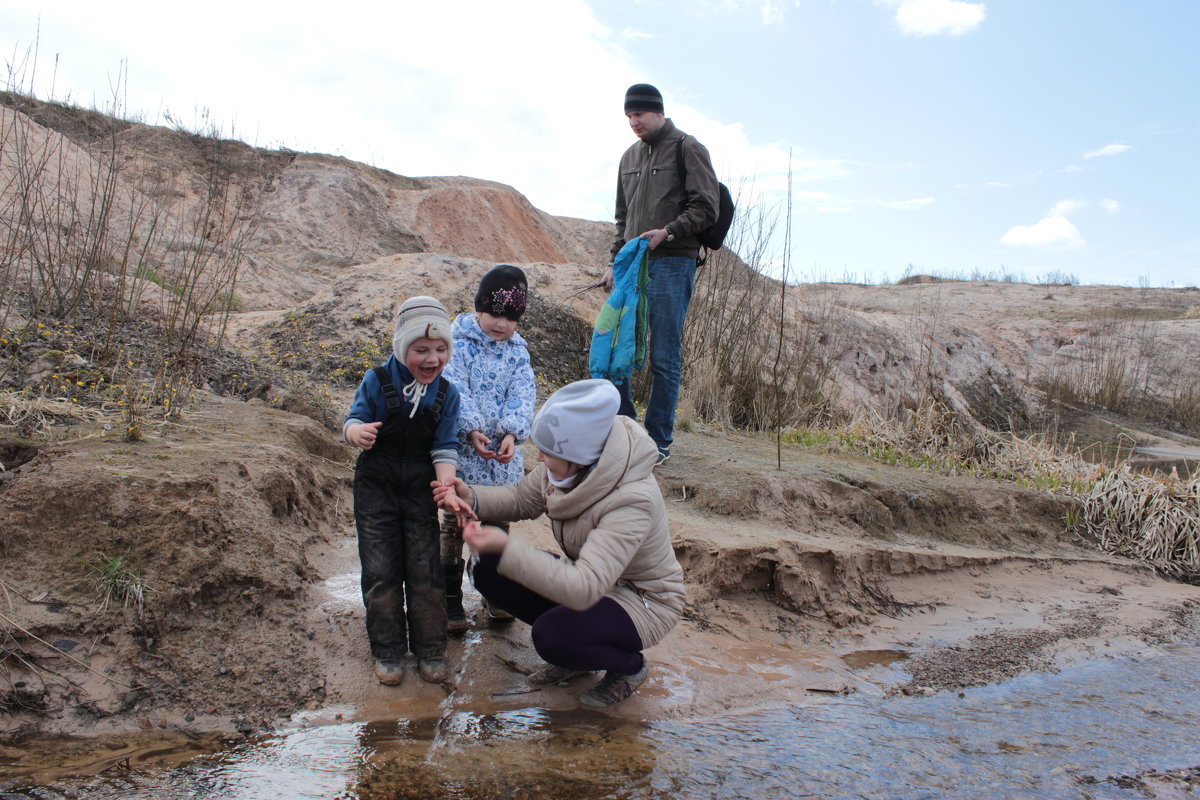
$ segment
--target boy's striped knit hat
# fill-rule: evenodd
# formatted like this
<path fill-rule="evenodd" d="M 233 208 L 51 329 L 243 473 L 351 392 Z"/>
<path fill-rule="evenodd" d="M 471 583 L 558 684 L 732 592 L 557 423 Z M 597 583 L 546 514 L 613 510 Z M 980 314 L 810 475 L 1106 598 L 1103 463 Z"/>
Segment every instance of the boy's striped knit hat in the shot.
<path fill-rule="evenodd" d="M 442 339 L 446 342 L 449 356 L 453 346 L 450 317 L 443 304 L 434 298 L 427 296 L 418 296 L 406 300 L 397 312 L 394 331 L 393 347 L 396 358 L 404 364 L 409 346 L 419 338 Z"/>

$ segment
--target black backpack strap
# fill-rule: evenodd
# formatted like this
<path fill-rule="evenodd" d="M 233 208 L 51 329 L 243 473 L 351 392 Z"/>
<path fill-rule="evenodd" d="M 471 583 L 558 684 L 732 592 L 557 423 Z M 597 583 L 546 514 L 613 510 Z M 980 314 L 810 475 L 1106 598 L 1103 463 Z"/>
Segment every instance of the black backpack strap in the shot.
<path fill-rule="evenodd" d="M 685 198 L 687 193 L 686 186 L 686 169 L 685 160 L 683 152 L 683 142 L 687 137 L 686 133 L 677 140 L 676 159 L 677 170 L 680 176 L 681 183 L 683 183 Z M 706 263 L 711 252 L 710 247 L 702 246 L 703 252 L 698 255 L 697 262 L 697 268 L 703 267 Z"/>
<path fill-rule="evenodd" d="M 401 399 L 385 367 L 381 365 L 374 368 L 374 372 L 379 380 L 384 397 L 386 401 L 389 412 L 395 411 L 401 407 Z"/>
<path fill-rule="evenodd" d="M 433 404 L 430 410 L 435 419 L 439 417 L 443 407 L 447 391 L 448 381 L 443 377 L 439 377 L 439 386 L 437 395 Z"/>

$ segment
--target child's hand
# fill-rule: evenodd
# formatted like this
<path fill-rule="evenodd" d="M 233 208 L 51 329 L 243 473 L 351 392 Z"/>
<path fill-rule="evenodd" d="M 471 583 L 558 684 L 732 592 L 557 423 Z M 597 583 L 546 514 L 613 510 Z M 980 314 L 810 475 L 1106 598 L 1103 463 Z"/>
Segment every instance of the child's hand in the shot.
<path fill-rule="evenodd" d="M 466 489 L 466 485 L 460 478 L 456 477 L 448 481 L 434 480 L 430 485 L 433 491 L 435 501 L 440 505 L 445 498 L 450 497 L 454 497 L 460 500 L 459 494 L 465 494 Z"/>
<path fill-rule="evenodd" d="M 514 434 L 506 434 L 503 438 L 500 446 L 496 453 L 495 457 L 498 462 L 502 464 L 507 464 L 511 462 L 515 455 L 516 451 L 516 440 Z"/>
<path fill-rule="evenodd" d="M 476 553 L 502 553 L 510 536 L 500 528 L 489 525 L 482 525 L 475 519 L 463 526 L 463 538 L 472 548 Z"/>
<path fill-rule="evenodd" d="M 378 432 L 383 423 L 378 421 L 370 423 L 359 423 L 348 426 L 345 433 L 345 437 L 348 443 L 365 451 L 371 449 L 376 441 Z"/>
<path fill-rule="evenodd" d="M 459 496 L 459 492 L 464 492 L 466 488 L 461 479 L 455 478 L 453 482 L 434 481 L 432 484 L 435 502 L 442 508 L 455 516 L 459 527 L 463 527 L 470 519 L 477 519 L 476 515 L 467 501 Z"/>
<path fill-rule="evenodd" d="M 491 444 L 491 440 L 480 431 L 474 430 L 468 434 L 471 443 L 477 455 L 484 459 L 491 459 L 496 457 L 496 453 L 488 448 Z"/>

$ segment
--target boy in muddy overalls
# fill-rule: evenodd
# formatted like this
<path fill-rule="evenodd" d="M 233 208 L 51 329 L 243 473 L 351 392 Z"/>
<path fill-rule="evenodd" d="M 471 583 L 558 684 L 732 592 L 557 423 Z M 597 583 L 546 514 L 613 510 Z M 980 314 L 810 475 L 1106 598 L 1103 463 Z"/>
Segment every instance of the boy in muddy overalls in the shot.
<path fill-rule="evenodd" d="M 438 683 L 446 679 L 447 622 L 444 579 L 440 561 L 438 517 L 431 486 L 435 481 L 452 486 L 457 462 L 457 428 L 461 396 L 455 386 L 440 375 L 449 360 L 452 344 L 450 317 L 442 304 L 434 298 L 422 296 L 404 301 L 396 316 L 392 354 L 384 364 L 364 374 L 343 426 L 345 440 L 362 451 L 356 463 L 353 492 L 367 630 L 377 678 L 384 685 L 399 685 L 405 676 L 404 658 L 411 648 L 422 680 Z"/>

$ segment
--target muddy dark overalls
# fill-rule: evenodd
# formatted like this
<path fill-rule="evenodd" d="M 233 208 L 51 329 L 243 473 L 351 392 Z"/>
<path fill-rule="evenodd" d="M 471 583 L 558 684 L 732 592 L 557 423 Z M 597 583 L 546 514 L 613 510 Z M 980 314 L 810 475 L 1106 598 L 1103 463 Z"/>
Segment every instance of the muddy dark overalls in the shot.
<path fill-rule="evenodd" d="M 374 447 L 358 455 L 353 488 L 366 625 L 373 657 L 386 660 L 403 658 L 410 648 L 417 659 L 444 658 L 447 642 L 447 625 L 444 578 L 440 560 L 437 509 L 430 484 L 436 479 L 430 453 L 448 385 L 440 376 L 434 404 L 412 418 L 401 410 L 401 400 L 384 367 L 376 367 L 388 408 L 388 417 L 379 430 Z"/>

